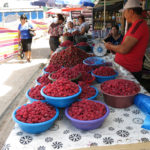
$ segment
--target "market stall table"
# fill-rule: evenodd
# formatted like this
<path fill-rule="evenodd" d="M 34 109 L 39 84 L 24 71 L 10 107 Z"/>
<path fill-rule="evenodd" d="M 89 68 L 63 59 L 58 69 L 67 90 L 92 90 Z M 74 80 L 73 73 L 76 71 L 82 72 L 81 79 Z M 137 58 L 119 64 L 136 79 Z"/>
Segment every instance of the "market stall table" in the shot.
<path fill-rule="evenodd" d="M 130 107 L 122 109 L 109 107 L 110 111 L 109 115 L 100 128 L 93 130 L 87 131 L 83 131 L 75 128 L 65 116 L 64 113 L 64 109 L 60 109 L 60 115 L 58 119 L 55 123 L 52 128 L 47 131 L 40 134 L 30 134 L 23 132 L 17 124 L 16 124 L 9 136 L 3 148 L 6 150 L 8 149 L 11 150 L 48 150 L 48 149 L 53 150 L 57 149 L 66 150 L 96 146 L 106 146 L 122 144 L 141 143 L 150 141 L 150 131 L 141 128 L 145 118 L 145 114 L 140 111 L 134 104 Z M 137 80 L 127 71 L 117 64 L 115 62 L 113 66 L 119 73 L 118 78 L 123 78 L 131 80 L 137 82 Z M 143 93 L 147 95 L 150 95 L 141 85 L 141 89 L 140 93 Z M 105 56 L 106 61 L 112 61 L 113 56 Z M 97 100 L 103 101 L 103 97 L 101 92 Z M 94 86 L 99 89 L 100 84 L 95 83 Z"/>

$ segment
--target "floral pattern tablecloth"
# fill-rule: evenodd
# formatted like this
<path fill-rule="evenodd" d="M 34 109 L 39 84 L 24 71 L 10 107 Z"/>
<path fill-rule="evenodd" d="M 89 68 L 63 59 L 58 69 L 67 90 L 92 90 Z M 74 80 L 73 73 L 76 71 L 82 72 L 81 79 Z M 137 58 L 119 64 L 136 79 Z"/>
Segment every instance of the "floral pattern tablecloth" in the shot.
<path fill-rule="evenodd" d="M 126 144 L 135 143 L 146 142 L 150 141 L 150 131 L 141 128 L 145 118 L 145 114 L 143 114 L 135 105 L 131 105 L 133 106 L 123 109 L 109 107 L 110 113 L 106 120 L 104 122 L 102 126 L 97 129 L 88 131 L 83 131 L 75 128 L 65 116 L 64 113 L 64 109 L 60 109 L 60 116 L 52 127 L 47 131 L 40 134 L 30 134 L 23 132 L 16 123 L 8 138 L 2 150 L 58 150 L 56 149 L 65 150 L 69 150 L 73 149 L 89 147 L 94 146 L 101 146 L 121 144 Z M 135 78 L 127 71 L 118 65 L 116 63 L 113 67 L 119 71 L 119 78 L 124 78 L 132 80 L 137 82 Z M 140 92 L 145 94 L 150 95 L 142 86 Z M 103 97 L 101 93 L 100 93 L 97 100 L 103 101 Z M 99 88 L 100 84 L 95 84 L 93 85 Z"/>

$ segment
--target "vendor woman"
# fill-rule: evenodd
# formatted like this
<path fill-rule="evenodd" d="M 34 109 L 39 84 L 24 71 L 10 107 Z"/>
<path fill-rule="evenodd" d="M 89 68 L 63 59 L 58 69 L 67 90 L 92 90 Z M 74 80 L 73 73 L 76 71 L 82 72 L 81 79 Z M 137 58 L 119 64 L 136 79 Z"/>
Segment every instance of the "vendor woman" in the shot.
<path fill-rule="evenodd" d="M 58 47 L 60 43 L 59 42 L 59 38 L 63 33 L 63 25 L 62 25 L 64 21 L 64 17 L 60 14 L 58 14 L 57 17 L 58 18 L 57 23 L 53 23 L 50 25 L 48 33 L 50 34 L 50 37 L 49 42 L 51 51 L 50 55 L 51 57 L 51 55 Z"/>
<path fill-rule="evenodd" d="M 85 35 L 83 34 L 88 33 L 89 28 L 90 28 L 88 23 L 84 21 L 86 20 L 85 19 L 83 15 L 79 15 L 81 16 L 78 16 L 78 22 L 80 26 L 79 27 L 79 31 L 81 35 Z"/>
<path fill-rule="evenodd" d="M 124 10 L 124 15 L 128 23 L 132 23 L 132 25 L 129 29 L 125 35 L 121 44 L 119 45 L 114 45 L 109 43 L 105 43 L 105 47 L 110 50 L 116 52 L 115 58 L 115 62 L 119 64 L 125 68 L 133 74 L 138 81 L 142 81 L 141 80 L 142 71 L 143 59 L 148 43 L 149 37 L 149 33 L 148 26 L 146 22 L 142 17 L 142 9 L 140 3 L 140 1 L 136 0 L 128 0 L 124 6 L 123 12 Z"/>

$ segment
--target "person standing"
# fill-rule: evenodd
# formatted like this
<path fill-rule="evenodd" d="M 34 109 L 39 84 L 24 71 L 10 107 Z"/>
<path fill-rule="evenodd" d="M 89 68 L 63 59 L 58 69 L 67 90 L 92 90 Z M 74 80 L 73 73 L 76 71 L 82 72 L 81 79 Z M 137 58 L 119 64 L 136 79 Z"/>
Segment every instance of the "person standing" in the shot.
<path fill-rule="evenodd" d="M 129 29 L 125 35 L 121 44 L 119 45 L 114 45 L 109 43 L 105 43 L 105 47 L 110 50 L 116 52 L 115 58 L 115 62 L 119 64 L 125 68 L 132 73 L 139 82 L 141 81 L 142 69 L 144 55 L 148 44 L 149 37 L 149 33 L 148 26 L 146 22 L 142 17 L 142 9 L 140 3 L 140 1 L 136 0 L 128 0 L 124 6 L 123 13 L 124 11 L 124 15 L 128 23 L 132 23 L 131 27 Z"/>
<path fill-rule="evenodd" d="M 55 50 L 56 52 L 56 50 L 58 47 L 60 43 L 59 40 L 59 38 L 62 34 L 63 36 L 63 25 L 62 25 L 64 21 L 64 17 L 60 14 L 58 14 L 57 17 L 58 19 L 56 23 L 52 23 L 49 27 L 49 31 L 48 32 L 50 35 L 49 43 L 51 51 L 50 53 L 50 57 Z"/>
<path fill-rule="evenodd" d="M 27 20 L 27 18 L 25 14 L 24 14 L 20 16 L 20 20 L 21 22 L 18 27 L 18 39 L 21 43 L 22 45 L 23 51 L 25 54 L 27 61 L 27 62 L 31 62 L 31 50 L 32 38 L 30 34 L 29 33 L 29 29 L 33 30 L 34 31 L 36 30 L 34 29 L 33 28 L 32 24 L 30 24 Z"/>

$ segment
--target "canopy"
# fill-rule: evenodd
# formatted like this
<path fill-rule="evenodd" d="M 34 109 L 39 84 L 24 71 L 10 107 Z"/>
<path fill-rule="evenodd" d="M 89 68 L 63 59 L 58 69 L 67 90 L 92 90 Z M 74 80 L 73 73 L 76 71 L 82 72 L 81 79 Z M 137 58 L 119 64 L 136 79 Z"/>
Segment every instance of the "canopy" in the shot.
<path fill-rule="evenodd" d="M 115 11 L 113 10 L 117 11 L 123 8 L 123 1 L 119 1 L 121 2 L 117 2 L 111 5 L 106 5 L 106 10 L 109 11 Z M 104 6 L 98 6 L 100 7 L 95 7 L 94 10 L 101 11 L 105 10 L 104 9 Z"/>
<path fill-rule="evenodd" d="M 70 12 L 71 11 L 80 11 L 84 8 L 63 8 L 62 11 Z"/>
<path fill-rule="evenodd" d="M 92 3 L 96 0 L 40 0 L 32 2 L 31 1 L 31 5 L 38 6 L 46 6 L 46 4 L 52 7 L 56 6 L 57 5 L 65 5 L 63 6 L 68 5 L 76 5 L 89 6 L 94 7 L 94 3 Z"/>
<path fill-rule="evenodd" d="M 99 0 L 99 3 L 98 1 L 96 7 L 100 6 L 98 7 L 103 6 L 104 6 L 104 2 L 106 6 L 107 5 L 113 5 L 115 3 L 120 2 L 124 2 L 126 0 Z"/>
<path fill-rule="evenodd" d="M 60 14 L 69 15 L 68 12 L 64 12 L 60 9 L 56 8 L 52 9 L 51 9 L 45 13 L 50 14 Z"/>
<path fill-rule="evenodd" d="M 55 0 L 55 3 L 58 4 L 63 4 L 76 5 L 84 5 L 85 4 L 87 6 L 94 6 L 93 1 L 94 0 Z"/>

